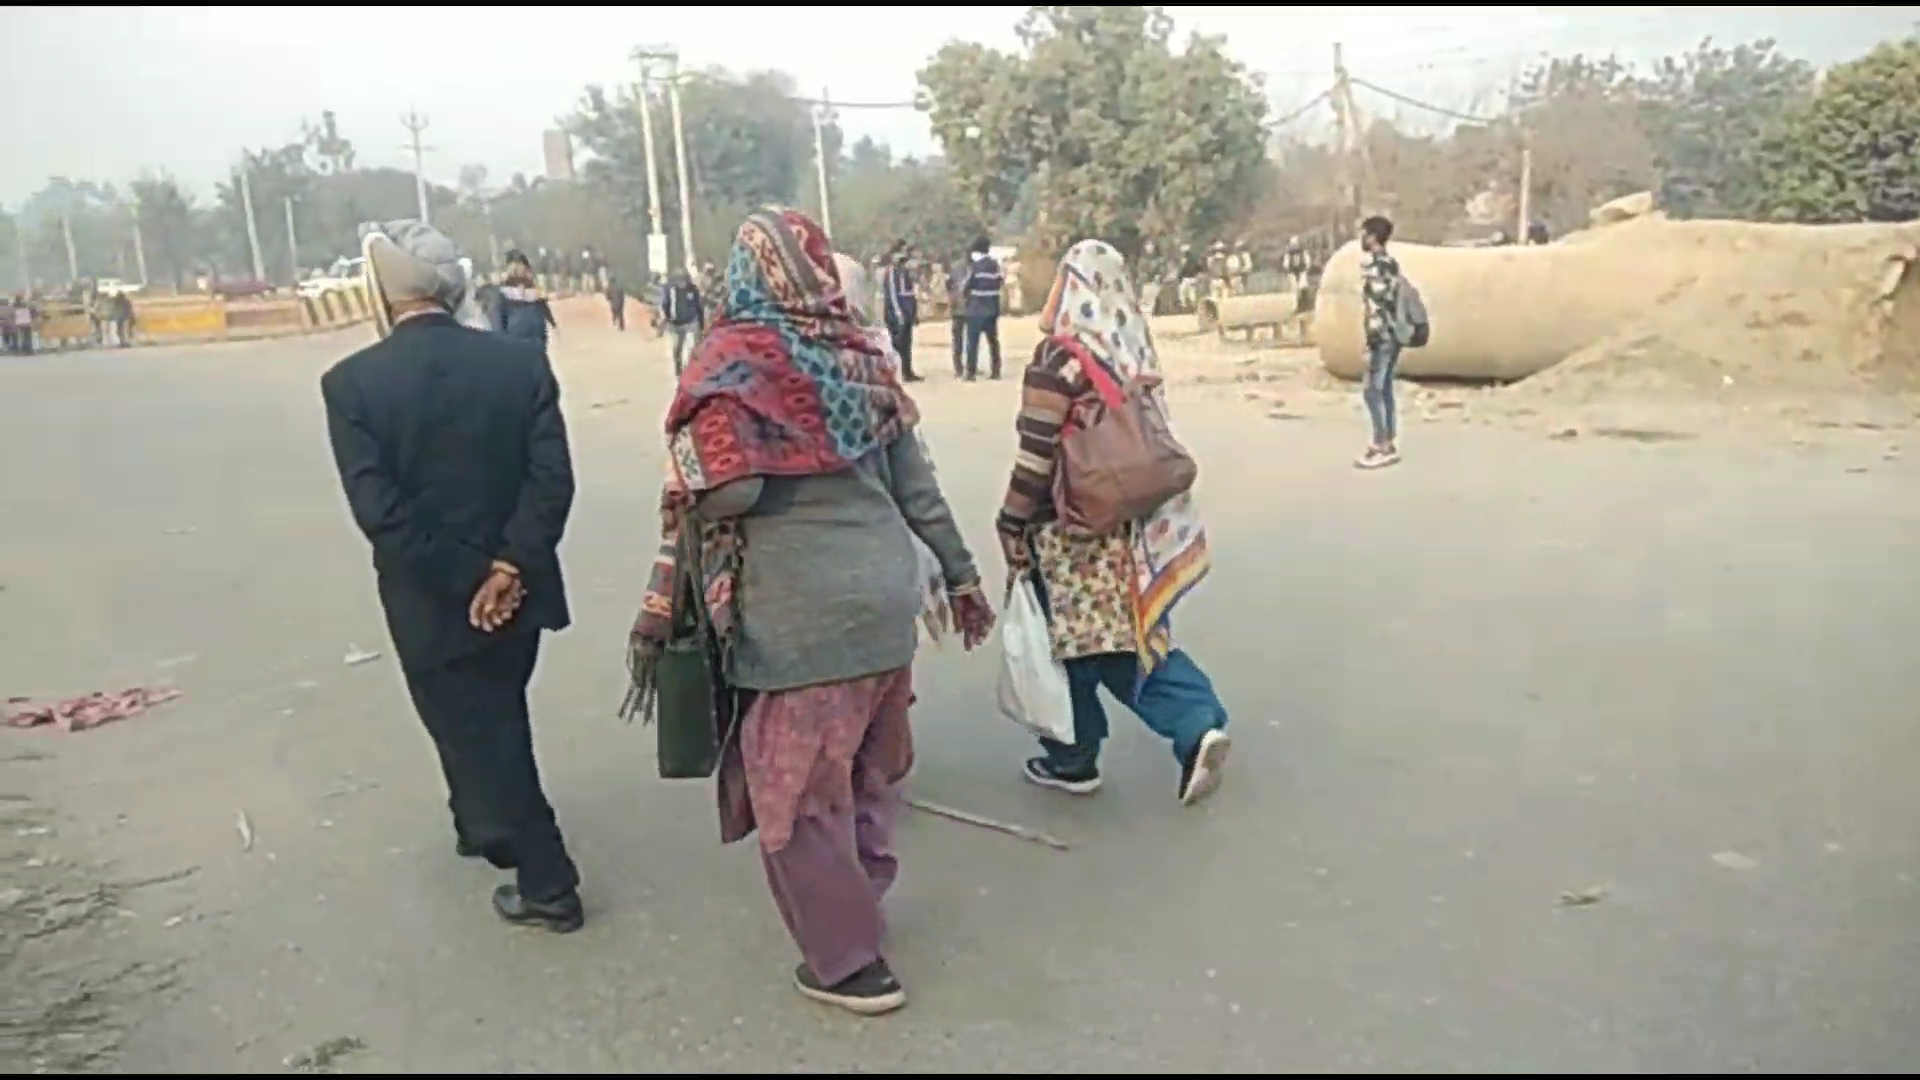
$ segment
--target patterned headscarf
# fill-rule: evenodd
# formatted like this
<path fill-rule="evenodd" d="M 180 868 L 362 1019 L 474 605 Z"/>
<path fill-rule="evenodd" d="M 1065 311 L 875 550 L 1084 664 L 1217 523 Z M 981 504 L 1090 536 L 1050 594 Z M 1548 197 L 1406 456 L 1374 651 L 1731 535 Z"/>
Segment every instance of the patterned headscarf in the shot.
<path fill-rule="evenodd" d="M 1123 255 L 1104 241 L 1086 240 L 1074 245 L 1063 259 L 1040 315 L 1042 333 L 1075 339 L 1111 364 L 1125 381 L 1159 370 L 1159 362 L 1151 337 L 1150 325 L 1137 304 Z"/>
<path fill-rule="evenodd" d="M 807 476 L 839 472 L 912 430 L 918 419 L 918 409 L 900 384 L 897 361 L 850 309 L 825 231 L 805 215 L 791 209 L 765 208 L 751 214 L 739 229 L 728 261 L 718 320 L 696 347 L 665 419 L 669 471 L 662 497 L 662 544 L 632 635 L 661 642 L 670 634 L 681 530 L 698 495 L 748 477 Z M 734 630 L 735 583 L 742 549 L 736 523 L 700 521 L 699 568 L 712 626 L 725 648 Z M 647 701 L 647 681 L 636 671 L 636 693 L 629 705 Z"/>

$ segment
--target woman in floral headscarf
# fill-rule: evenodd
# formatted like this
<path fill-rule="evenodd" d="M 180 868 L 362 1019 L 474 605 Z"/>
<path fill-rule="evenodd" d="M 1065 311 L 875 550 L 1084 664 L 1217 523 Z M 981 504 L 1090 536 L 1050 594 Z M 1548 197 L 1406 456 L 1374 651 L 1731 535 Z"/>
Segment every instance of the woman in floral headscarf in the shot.
<path fill-rule="evenodd" d="M 719 776 L 723 839 L 731 843 L 757 829 L 767 880 L 804 961 L 794 975 L 801 994 L 859 1013 L 875 1015 L 904 1005 L 905 993 L 881 954 L 881 899 L 897 872 L 891 843 L 898 785 L 911 766 L 910 677 L 922 591 L 913 540 L 922 540 L 940 563 L 954 620 L 968 649 L 984 641 L 993 623 L 973 562 L 913 429 L 919 416 L 887 354 L 850 310 L 825 232 L 796 210 L 762 209 L 740 226 L 730 257 L 718 319 L 693 354 L 665 420 L 670 473 L 663 499 L 664 541 L 633 637 L 636 689 L 645 700 L 650 660 L 669 636 L 680 530 L 698 529 L 699 567 L 685 568 L 702 584 L 728 683 L 753 697 L 723 753 Z"/>
<path fill-rule="evenodd" d="M 1077 734 L 1072 745 L 1042 739 L 1043 754 L 1026 761 L 1024 775 L 1032 784 L 1087 795 L 1099 788 L 1098 754 L 1109 727 L 1097 690 L 1102 686 L 1133 709 L 1150 728 L 1170 742 L 1180 769 L 1178 798 L 1189 806 L 1217 788 L 1230 747 L 1226 711 L 1201 667 L 1172 642 L 1170 615 L 1175 604 L 1205 576 L 1210 565 L 1206 535 L 1189 495 L 1181 495 L 1111 537 L 1084 538 L 1056 529 L 1051 494 L 1059 440 L 1073 405 L 1096 392 L 1084 365 L 1095 364 L 1121 386 L 1158 375 L 1157 355 L 1119 252 L 1104 242 L 1089 239 L 1073 246 L 1062 261 L 1041 316 L 1043 337 L 1023 377 L 1022 406 L 1016 422 L 1019 452 L 997 524 L 1012 573 L 1033 572 L 1049 609 L 1054 652 L 1068 671 Z"/>

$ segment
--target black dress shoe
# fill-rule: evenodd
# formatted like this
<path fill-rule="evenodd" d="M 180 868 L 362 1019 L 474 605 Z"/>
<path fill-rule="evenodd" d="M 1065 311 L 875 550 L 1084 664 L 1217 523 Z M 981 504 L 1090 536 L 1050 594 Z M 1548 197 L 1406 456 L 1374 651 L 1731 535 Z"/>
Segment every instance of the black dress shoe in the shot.
<path fill-rule="evenodd" d="M 541 928 L 557 933 L 570 933 L 584 926 L 584 908 L 577 893 L 570 893 L 554 901 L 530 901 L 520 895 L 516 885 L 504 884 L 495 889 L 492 896 L 492 905 L 497 915 L 510 924 Z"/>

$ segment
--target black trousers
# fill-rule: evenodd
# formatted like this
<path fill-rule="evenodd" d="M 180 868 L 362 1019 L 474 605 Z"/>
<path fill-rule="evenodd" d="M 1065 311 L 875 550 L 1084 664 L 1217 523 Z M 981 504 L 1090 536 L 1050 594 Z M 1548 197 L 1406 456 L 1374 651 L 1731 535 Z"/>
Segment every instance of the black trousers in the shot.
<path fill-rule="evenodd" d="M 951 320 L 951 340 L 953 372 L 957 378 L 965 375 L 964 360 L 964 352 L 967 323 L 963 314 L 954 314 Z"/>
<path fill-rule="evenodd" d="M 625 331 L 625 306 L 623 302 L 619 304 L 610 304 L 610 312 L 613 325 L 616 330 Z"/>
<path fill-rule="evenodd" d="M 998 317 L 983 317 L 966 319 L 965 375 L 969 378 L 977 377 L 979 344 L 983 336 L 988 343 L 990 352 L 990 376 L 997 380 L 1001 375 L 1002 361 L 998 330 Z"/>
<path fill-rule="evenodd" d="M 555 900 L 576 890 L 580 876 L 566 850 L 554 812 L 544 794 L 535 759 L 527 695 L 539 648 L 538 632 L 506 633 L 483 650 L 438 667 L 405 673 L 408 688 L 417 711 L 435 745 L 446 778 L 457 836 L 479 850 L 496 868 L 516 870 L 521 895 L 533 901 Z"/>
<path fill-rule="evenodd" d="M 893 348 L 900 358 L 903 379 L 915 379 L 913 364 L 913 326 L 896 324 L 890 320 L 887 327 Z"/>

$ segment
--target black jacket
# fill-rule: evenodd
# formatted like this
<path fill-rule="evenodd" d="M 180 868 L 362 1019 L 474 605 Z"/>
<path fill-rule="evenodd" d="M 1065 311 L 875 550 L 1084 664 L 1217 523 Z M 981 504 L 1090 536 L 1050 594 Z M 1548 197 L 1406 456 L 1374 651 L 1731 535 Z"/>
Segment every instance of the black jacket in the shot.
<path fill-rule="evenodd" d="M 667 324 L 681 328 L 698 326 L 704 323 L 705 305 L 699 290 L 690 283 L 683 285 L 670 283 L 662 287 L 660 306 L 661 317 Z"/>
<path fill-rule="evenodd" d="M 885 321 L 890 328 L 911 328 L 918 324 L 918 300 L 915 280 L 911 269 L 901 261 L 888 264 L 885 285 Z"/>
<path fill-rule="evenodd" d="M 469 604 L 497 558 L 519 567 L 527 595 L 520 612 L 498 635 L 563 629 L 571 621 L 557 551 L 576 491 L 558 385 L 543 352 L 534 344 L 461 326 L 449 316 L 425 315 L 400 321 L 390 336 L 339 362 L 322 377 L 321 386 L 333 452 L 353 519 L 371 544 L 378 589 L 399 661 L 406 670 L 429 668 L 482 649 L 492 638 L 468 623 Z"/>
<path fill-rule="evenodd" d="M 1004 276 L 999 263 L 991 255 L 970 260 L 964 281 L 965 305 L 966 317 L 971 320 L 996 320 L 1001 315 L 1001 293 L 1004 286 Z"/>

